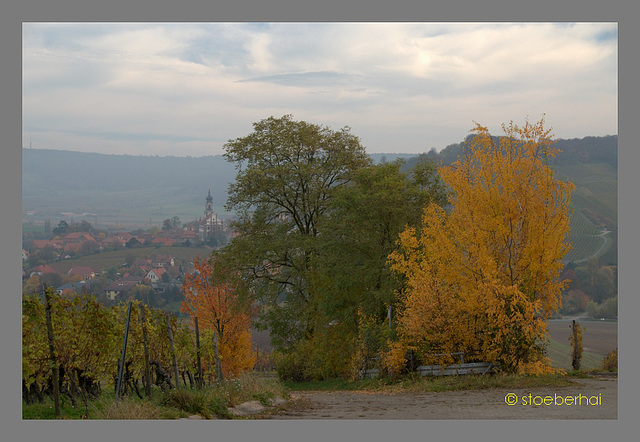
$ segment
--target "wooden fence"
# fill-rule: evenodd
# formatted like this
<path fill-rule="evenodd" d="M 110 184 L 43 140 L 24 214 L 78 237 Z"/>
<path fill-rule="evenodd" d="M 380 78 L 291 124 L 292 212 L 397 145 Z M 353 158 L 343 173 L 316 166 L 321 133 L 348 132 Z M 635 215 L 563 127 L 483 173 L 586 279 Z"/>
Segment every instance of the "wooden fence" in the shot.
<path fill-rule="evenodd" d="M 423 376 L 438 376 L 459 375 L 482 374 L 488 374 L 496 372 L 499 368 L 499 364 L 483 362 L 464 363 L 464 352 L 451 353 L 460 357 L 460 363 L 447 365 L 421 365 L 415 368 L 415 372 Z M 379 376 L 379 368 L 371 368 L 366 370 L 361 371 L 361 377 L 366 378 L 373 378 Z M 436 356 L 444 356 L 442 355 L 433 355 Z"/>

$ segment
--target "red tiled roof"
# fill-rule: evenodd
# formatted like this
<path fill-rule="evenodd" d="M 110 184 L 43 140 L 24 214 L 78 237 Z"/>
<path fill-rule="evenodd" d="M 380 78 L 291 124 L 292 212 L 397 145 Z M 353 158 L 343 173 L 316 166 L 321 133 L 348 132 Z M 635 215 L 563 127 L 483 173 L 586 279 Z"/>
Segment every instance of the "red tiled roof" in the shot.
<path fill-rule="evenodd" d="M 71 241 L 74 242 L 80 241 L 81 242 L 87 240 L 94 239 L 92 235 L 88 233 L 84 232 L 73 232 L 64 236 L 64 241 L 67 242 Z"/>
<path fill-rule="evenodd" d="M 170 238 L 157 237 L 151 242 L 154 244 L 156 244 L 161 243 L 166 245 L 169 246 L 173 245 L 175 242 L 175 240 Z"/>
<path fill-rule="evenodd" d="M 149 271 L 150 274 L 151 272 L 155 273 L 158 278 L 161 278 L 164 273 L 166 273 L 166 270 L 163 268 L 155 268 Z"/>
<path fill-rule="evenodd" d="M 81 276 L 84 278 L 92 277 L 90 276 L 95 273 L 94 272 L 92 268 L 87 266 L 75 266 L 77 267 L 73 267 L 68 271 L 68 275 L 71 276 L 77 275 Z"/>
<path fill-rule="evenodd" d="M 59 248 L 61 248 L 61 241 L 57 240 L 33 240 L 32 243 L 32 249 L 40 249 L 48 247 Z"/>
<path fill-rule="evenodd" d="M 38 272 L 44 274 L 48 274 L 52 273 L 54 274 L 58 272 L 50 266 L 46 264 L 43 265 L 39 265 L 32 269 L 32 272 Z"/>

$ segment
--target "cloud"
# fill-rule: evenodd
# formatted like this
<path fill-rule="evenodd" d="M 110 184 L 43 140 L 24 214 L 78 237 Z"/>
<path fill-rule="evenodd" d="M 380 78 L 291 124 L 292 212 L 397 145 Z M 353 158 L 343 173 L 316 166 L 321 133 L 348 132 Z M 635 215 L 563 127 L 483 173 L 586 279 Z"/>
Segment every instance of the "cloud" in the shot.
<path fill-rule="evenodd" d="M 220 153 L 224 141 L 248 134 L 255 120 L 292 113 L 296 118 L 334 127 L 350 126 L 370 151 L 422 152 L 426 146 L 440 149 L 465 137 L 474 120 L 498 128 L 503 121 L 539 118 L 545 112 L 558 137 L 574 137 L 617 133 L 617 24 L 605 23 L 174 23 L 143 24 L 129 23 L 24 23 L 23 28 L 23 116 L 24 140 L 33 137 L 34 147 L 67 149 L 96 148 L 113 153 L 160 154 L 148 149 L 160 149 L 174 155 L 200 155 Z"/>
<path fill-rule="evenodd" d="M 238 80 L 240 82 L 264 82 L 290 86 L 307 87 L 319 87 L 341 85 L 345 85 L 350 83 L 359 76 L 336 72 L 324 71 L 318 72 L 288 73 Z"/>

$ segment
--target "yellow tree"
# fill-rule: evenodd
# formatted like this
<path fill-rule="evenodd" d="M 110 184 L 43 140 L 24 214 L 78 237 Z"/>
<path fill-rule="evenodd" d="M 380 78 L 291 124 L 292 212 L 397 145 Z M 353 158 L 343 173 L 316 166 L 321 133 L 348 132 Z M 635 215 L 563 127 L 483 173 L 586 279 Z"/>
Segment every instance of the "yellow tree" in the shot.
<path fill-rule="evenodd" d="M 570 195 L 574 185 L 556 179 L 547 161 L 558 153 L 542 120 L 534 125 L 527 122 L 521 127 L 513 124 L 503 125 L 504 137 L 491 137 L 488 129 L 477 124 L 461 158 L 449 167 L 441 167 L 440 174 L 451 190 L 448 211 L 432 204 L 425 209 L 421 229 L 406 229 L 399 237 L 400 250 L 390 255 L 393 269 L 407 276 L 407 287 L 402 296 L 402 308 L 398 316 L 400 337 L 404 344 L 412 346 L 424 355 L 465 351 L 467 357 L 500 363 L 507 369 L 513 371 L 540 372 L 550 368 L 543 351 L 546 340 L 546 319 L 559 308 L 560 294 L 566 283 L 558 279 L 562 268 L 561 259 L 571 247 L 565 238 L 569 229 Z"/>
<path fill-rule="evenodd" d="M 209 330 L 215 333 L 218 344 L 221 368 L 224 377 L 236 376 L 241 372 L 252 369 L 255 362 L 255 354 L 253 350 L 250 332 L 251 321 L 254 315 L 252 306 L 239 295 L 240 289 L 240 283 L 232 278 L 228 272 L 218 272 L 214 267 L 215 263 L 196 258 L 194 264 L 196 272 L 186 277 L 181 290 L 185 298 L 179 311 L 189 314 L 193 325 L 196 315 L 200 329 Z M 221 280 L 223 273 L 228 277 Z"/>

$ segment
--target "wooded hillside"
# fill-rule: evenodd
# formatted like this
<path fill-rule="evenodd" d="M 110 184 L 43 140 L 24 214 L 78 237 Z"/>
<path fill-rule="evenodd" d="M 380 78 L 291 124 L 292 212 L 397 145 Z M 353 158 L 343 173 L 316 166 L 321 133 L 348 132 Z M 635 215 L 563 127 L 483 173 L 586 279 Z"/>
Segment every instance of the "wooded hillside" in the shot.
<path fill-rule="evenodd" d="M 104 226 L 149 227 L 153 224 L 160 225 L 164 219 L 176 216 L 186 222 L 202 216 L 205 198 L 210 188 L 216 212 L 223 215 L 229 183 L 234 181 L 236 174 L 235 166 L 227 162 L 222 155 L 199 157 L 171 157 L 116 155 L 33 149 L 23 149 L 22 166 L 22 194 L 23 212 L 36 212 L 24 219 L 40 225 L 47 218 L 55 225 L 59 220 L 67 218 L 60 212 L 90 213 L 88 220 L 93 224 L 96 220 Z M 558 140 L 555 145 L 562 151 L 551 163 L 559 179 L 573 182 L 576 187 L 572 197 L 577 222 L 584 224 L 583 216 L 593 229 L 608 228 L 613 243 L 599 259 L 601 264 L 617 265 L 617 164 L 618 160 L 617 135 L 564 140 Z M 432 150 L 422 155 L 438 163 L 450 164 L 457 159 L 464 142 L 450 145 L 439 152 Z M 406 161 L 405 170 L 412 168 L 418 159 L 407 154 L 372 154 L 373 162 L 392 161 L 401 156 Z M 598 243 L 597 239 L 592 241 L 596 248 Z"/>

